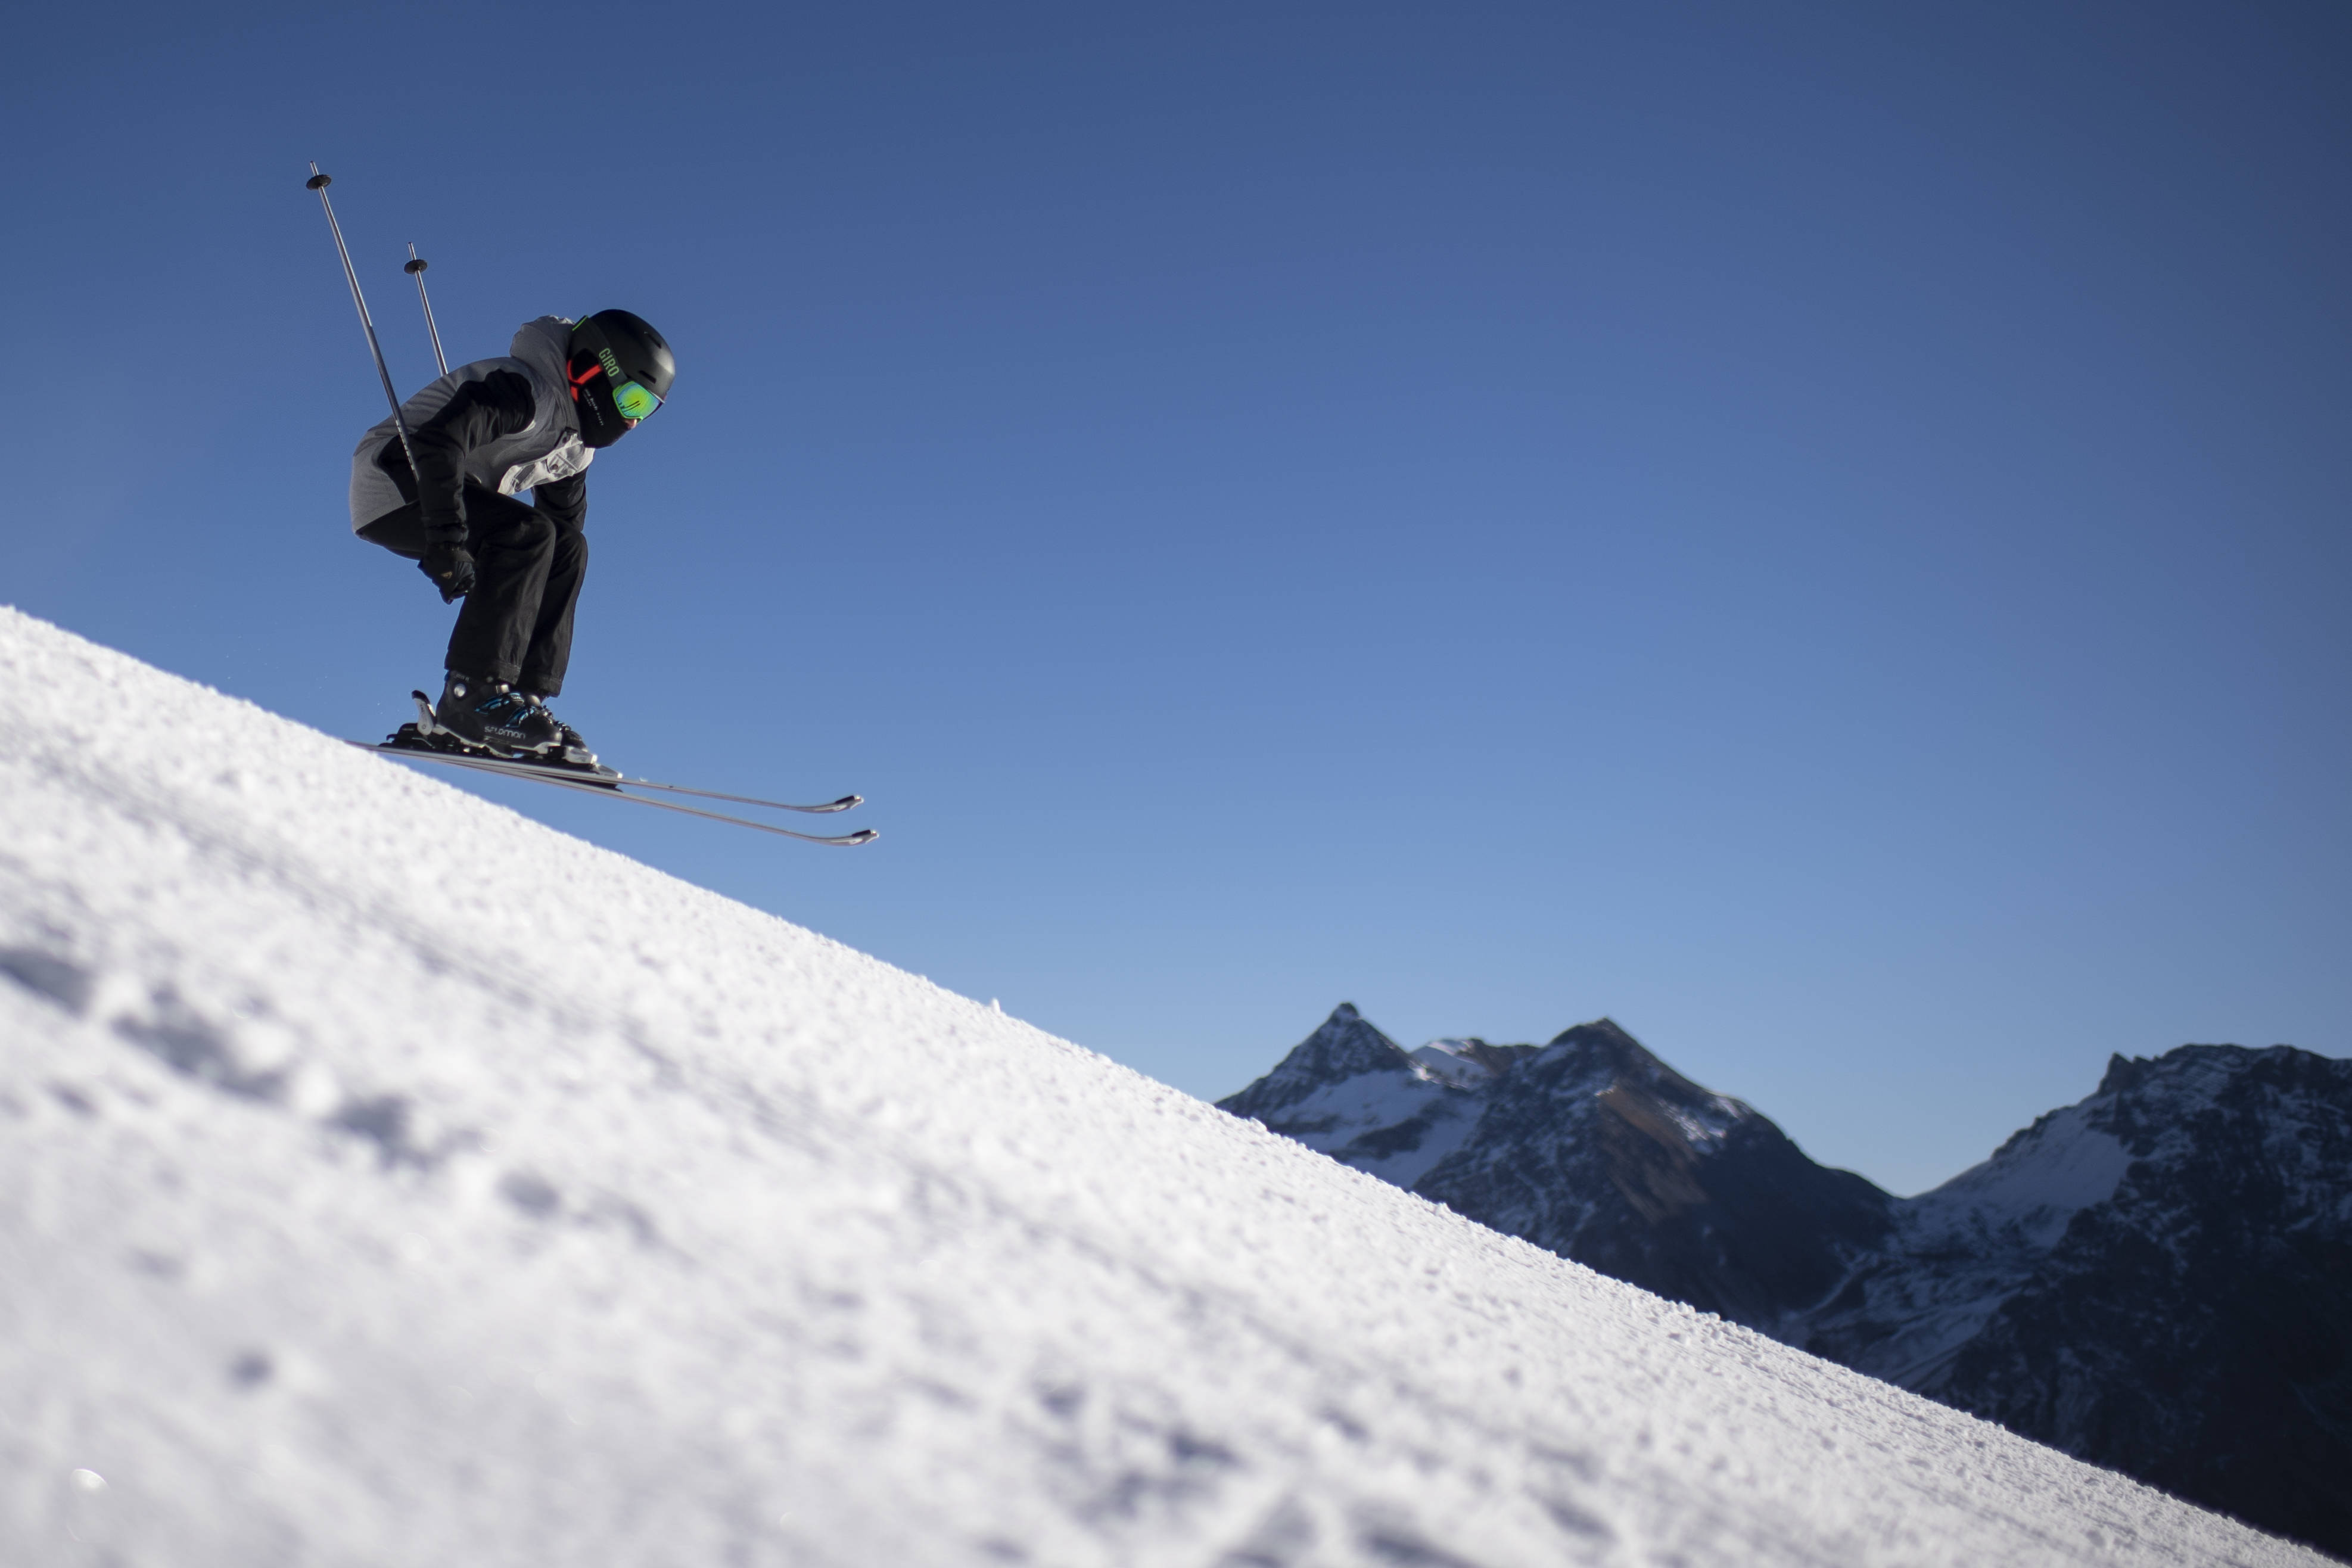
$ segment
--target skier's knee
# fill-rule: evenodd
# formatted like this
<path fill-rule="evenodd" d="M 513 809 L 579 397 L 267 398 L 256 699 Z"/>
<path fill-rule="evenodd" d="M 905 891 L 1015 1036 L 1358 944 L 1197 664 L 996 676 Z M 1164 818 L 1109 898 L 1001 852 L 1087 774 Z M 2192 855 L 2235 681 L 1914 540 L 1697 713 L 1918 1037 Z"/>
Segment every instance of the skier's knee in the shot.
<path fill-rule="evenodd" d="M 551 521 L 534 512 L 525 510 L 514 520 L 512 538 L 515 547 L 532 557 L 547 557 L 560 546 L 560 531 Z"/>

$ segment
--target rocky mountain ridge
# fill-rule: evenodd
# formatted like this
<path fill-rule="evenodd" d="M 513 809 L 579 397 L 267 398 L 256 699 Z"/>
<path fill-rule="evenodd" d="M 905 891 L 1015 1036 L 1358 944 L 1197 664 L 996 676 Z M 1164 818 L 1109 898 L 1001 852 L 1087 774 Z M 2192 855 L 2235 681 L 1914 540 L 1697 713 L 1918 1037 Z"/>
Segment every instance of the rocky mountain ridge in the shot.
<path fill-rule="evenodd" d="M 2038 1118 L 1978 1166 L 1916 1198 L 1895 1198 L 1858 1175 L 1819 1166 L 1756 1110 L 1685 1079 L 1609 1019 L 1576 1026 L 1539 1047 L 1451 1039 L 1407 1052 L 1345 1003 L 1272 1072 L 1220 1105 L 1499 1230 L 2263 1526 L 2352 1556 L 2352 1064 L 2291 1048 L 2187 1046 L 2149 1059 L 2115 1058 L 2091 1097 Z"/>

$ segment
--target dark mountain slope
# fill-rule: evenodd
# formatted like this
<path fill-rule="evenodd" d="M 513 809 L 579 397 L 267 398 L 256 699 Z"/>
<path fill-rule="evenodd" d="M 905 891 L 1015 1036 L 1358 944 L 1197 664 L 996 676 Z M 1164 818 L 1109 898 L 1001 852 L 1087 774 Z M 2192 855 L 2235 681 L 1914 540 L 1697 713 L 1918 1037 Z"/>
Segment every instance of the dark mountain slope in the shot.
<path fill-rule="evenodd" d="M 1219 1104 L 1485 1223 L 1652 1290 L 1752 1325 L 1774 1325 L 1818 1301 L 1890 1227 L 1887 1195 L 1861 1177 L 1815 1165 L 1764 1116 L 1681 1078 L 1609 1019 L 1575 1026 L 1540 1048 L 1446 1040 L 1408 1054 L 1345 1005 L 1265 1077 Z"/>
<path fill-rule="evenodd" d="M 1861 1177 L 1815 1165 L 1768 1118 L 1681 1077 L 1606 1019 L 1570 1029 L 1496 1079 L 1471 1137 L 1414 1184 L 1415 1190 L 1474 1217 L 1622 1279 L 1740 1321 L 1766 1325 L 1812 1304 L 1841 1279 L 1855 1254 L 1888 1231 L 1887 1195 Z"/>

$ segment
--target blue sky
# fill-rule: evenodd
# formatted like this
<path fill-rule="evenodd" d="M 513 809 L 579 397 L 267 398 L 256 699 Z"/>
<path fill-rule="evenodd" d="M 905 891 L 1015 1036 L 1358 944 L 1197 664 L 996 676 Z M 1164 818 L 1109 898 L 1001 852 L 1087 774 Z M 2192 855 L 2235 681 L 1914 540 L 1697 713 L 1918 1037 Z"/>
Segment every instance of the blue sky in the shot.
<path fill-rule="evenodd" d="M 1 170 L 14 347 L 0 598 L 330 731 L 373 739 L 437 672 L 448 614 L 413 568 L 347 535 L 348 453 L 382 403 L 306 171 L 325 166 L 404 392 L 431 373 L 402 258 L 418 243 L 453 359 L 498 353 L 524 318 L 625 306 L 662 327 L 681 362 L 671 405 L 595 466 L 589 527 L 595 552 L 564 716 L 632 771 L 760 793 L 866 793 L 875 847 L 818 852 L 513 784 L 485 787 L 521 810 L 875 952 L 1207 1097 L 1238 1089 L 1346 998 L 1409 1045 L 1443 1033 L 1525 1041 L 1609 1014 L 1690 1075 L 1762 1108 L 1818 1157 L 1908 1192 L 1955 1173 L 2037 1112 L 2090 1091 L 2106 1058 L 2205 1040 L 2352 1049 L 2350 292 L 2352 16 L 2338 5 L 883 5 L 82 7 L 21 19 L 1 66 L 16 151 Z"/>

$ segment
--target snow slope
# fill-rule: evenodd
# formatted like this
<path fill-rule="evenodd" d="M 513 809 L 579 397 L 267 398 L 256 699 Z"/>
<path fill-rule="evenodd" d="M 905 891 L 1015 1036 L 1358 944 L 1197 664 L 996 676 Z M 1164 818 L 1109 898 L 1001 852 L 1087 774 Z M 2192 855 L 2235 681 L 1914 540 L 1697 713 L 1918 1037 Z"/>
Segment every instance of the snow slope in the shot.
<path fill-rule="evenodd" d="M 2322 1561 L 1968 1417 L 1568 1264 L 844 947 L 4 609 L 0 617 L 0 1563 L 247 1568 L 270 1564 L 1225 1564 L 2291 1563 Z"/>

